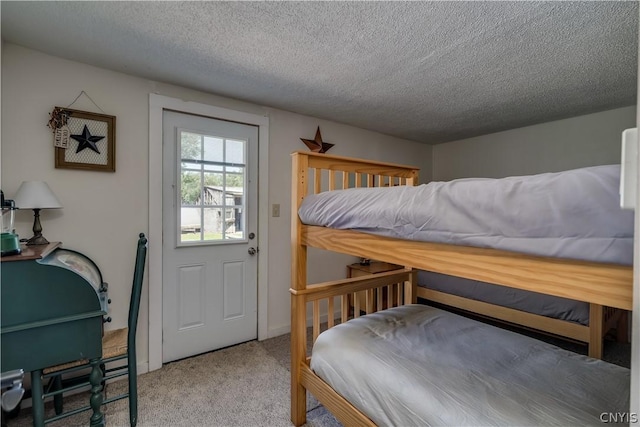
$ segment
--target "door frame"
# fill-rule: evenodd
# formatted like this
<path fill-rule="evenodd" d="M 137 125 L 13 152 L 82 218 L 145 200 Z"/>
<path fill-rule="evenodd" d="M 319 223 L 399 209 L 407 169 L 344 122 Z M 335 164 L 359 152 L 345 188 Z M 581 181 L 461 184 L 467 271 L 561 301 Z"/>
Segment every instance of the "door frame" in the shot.
<path fill-rule="evenodd" d="M 162 131 L 163 111 L 167 110 L 258 126 L 258 132 L 258 245 L 260 249 L 258 260 L 258 339 L 262 340 L 268 338 L 268 214 L 268 197 L 269 121 L 268 117 L 180 99 L 150 93 L 149 98 L 149 242 L 148 258 L 149 296 L 149 371 L 162 368 L 162 327 L 163 323 L 162 294 L 163 287 L 162 266 L 163 253 L 162 236 L 163 217 L 162 200 L 162 176 L 163 168 Z"/>

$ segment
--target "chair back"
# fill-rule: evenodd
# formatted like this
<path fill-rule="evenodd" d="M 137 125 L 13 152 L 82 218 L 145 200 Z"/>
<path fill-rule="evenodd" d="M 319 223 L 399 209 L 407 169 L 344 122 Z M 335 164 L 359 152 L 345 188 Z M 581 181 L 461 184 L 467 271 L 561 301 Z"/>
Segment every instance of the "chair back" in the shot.
<path fill-rule="evenodd" d="M 140 233 L 137 245 L 136 257 L 131 296 L 130 301 L 128 321 L 128 333 L 127 342 L 129 354 L 135 354 L 135 343 L 139 310 L 143 283 L 145 265 L 147 249 L 147 239 L 143 233 Z M 135 363 L 135 359 L 131 363 Z"/>

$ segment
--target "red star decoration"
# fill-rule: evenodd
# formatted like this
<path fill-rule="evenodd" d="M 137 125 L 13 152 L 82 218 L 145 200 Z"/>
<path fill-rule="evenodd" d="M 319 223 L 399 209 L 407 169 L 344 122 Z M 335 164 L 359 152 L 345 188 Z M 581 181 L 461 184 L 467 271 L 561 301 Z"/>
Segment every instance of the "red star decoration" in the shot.
<path fill-rule="evenodd" d="M 326 153 L 329 149 L 335 145 L 335 144 L 324 142 L 323 143 L 320 131 L 319 126 L 318 126 L 314 140 L 304 139 L 305 138 L 300 138 L 305 144 L 312 152 L 322 153 Z"/>

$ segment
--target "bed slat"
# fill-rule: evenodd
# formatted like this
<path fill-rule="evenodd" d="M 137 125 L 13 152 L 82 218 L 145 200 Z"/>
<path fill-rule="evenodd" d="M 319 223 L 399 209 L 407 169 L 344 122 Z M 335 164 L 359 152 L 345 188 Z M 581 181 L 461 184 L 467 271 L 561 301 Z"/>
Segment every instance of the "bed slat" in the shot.
<path fill-rule="evenodd" d="M 314 170 L 314 194 L 318 194 L 321 192 L 321 188 L 322 170 L 317 168 L 315 169 Z"/>
<path fill-rule="evenodd" d="M 315 300 L 314 302 L 313 300 L 313 341 L 315 342 L 320 333 L 320 302 L 319 300 Z"/>
<path fill-rule="evenodd" d="M 367 174 L 367 187 L 372 188 L 370 187 L 374 187 L 374 180 L 375 176 L 371 174 Z"/>
<path fill-rule="evenodd" d="M 332 191 L 336 189 L 335 180 L 335 172 L 333 171 L 329 171 L 329 190 Z"/>
<path fill-rule="evenodd" d="M 394 298 L 395 294 L 393 290 L 393 286 L 395 285 L 389 285 L 385 288 L 387 288 L 387 308 L 391 308 L 395 306 L 395 303 Z"/>
<path fill-rule="evenodd" d="M 372 289 L 365 291 L 366 295 L 366 303 L 365 312 L 368 314 L 374 312 L 373 305 L 373 292 L 375 292 Z"/>
<path fill-rule="evenodd" d="M 328 305 L 327 314 L 328 314 L 327 318 L 327 322 L 328 328 L 332 328 L 334 325 L 334 317 L 335 313 L 334 306 L 334 297 L 330 297 L 328 300 Z"/>

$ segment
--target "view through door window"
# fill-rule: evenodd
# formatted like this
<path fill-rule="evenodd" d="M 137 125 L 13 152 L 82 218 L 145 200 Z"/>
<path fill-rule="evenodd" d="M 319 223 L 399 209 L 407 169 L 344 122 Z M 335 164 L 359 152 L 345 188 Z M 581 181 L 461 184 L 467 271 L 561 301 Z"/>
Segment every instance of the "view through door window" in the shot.
<path fill-rule="evenodd" d="M 178 222 L 179 244 L 220 243 L 245 239 L 245 228 L 246 220 L 244 216 L 246 187 L 246 141 L 206 135 L 191 131 L 179 130 L 179 151 L 180 155 L 179 176 L 179 209 Z"/>

